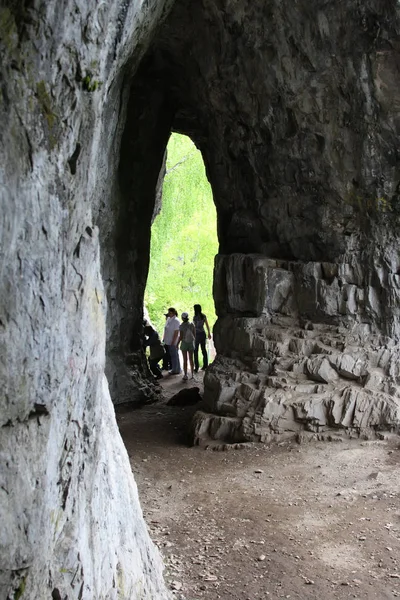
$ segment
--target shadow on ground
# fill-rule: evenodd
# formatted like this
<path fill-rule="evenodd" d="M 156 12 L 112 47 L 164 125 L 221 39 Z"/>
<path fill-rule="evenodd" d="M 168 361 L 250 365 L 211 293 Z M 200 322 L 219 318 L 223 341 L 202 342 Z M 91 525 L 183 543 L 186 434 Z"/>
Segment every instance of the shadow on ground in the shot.
<path fill-rule="evenodd" d="M 400 597 L 400 461 L 399 438 L 393 437 L 380 441 L 345 440 L 340 443 L 310 443 L 299 446 L 294 442 L 286 442 L 275 446 L 251 445 L 245 449 L 222 452 L 205 451 L 188 445 L 191 418 L 200 405 L 185 407 L 167 406 L 166 401 L 184 386 L 180 377 L 163 379 L 164 401 L 137 410 L 117 409 L 117 418 L 137 483 L 142 507 L 152 538 L 162 552 L 166 566 L 165 579 L 178 599 L 197 600 L 336 599 L 385 600 Z"/>

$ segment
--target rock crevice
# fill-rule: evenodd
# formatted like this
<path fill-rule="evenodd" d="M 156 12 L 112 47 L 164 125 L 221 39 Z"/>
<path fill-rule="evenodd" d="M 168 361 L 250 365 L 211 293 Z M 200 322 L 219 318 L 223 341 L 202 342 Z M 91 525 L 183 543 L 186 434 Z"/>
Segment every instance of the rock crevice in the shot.
<path fill-rule="evenodd" d="M 217 256 L 215 266 L 216 306 L 220 316 L 213 331 L 218 357 L 205 376 L 205 399 L 209 412 L 196 415 L 194 426 L 195 441 L 202 443 L 212 438 L 227 441 L 269 441 L 305 430 L 320 433 L 332 429 L 341 430 L 349 435 L 365 435 L 384 430 L 399 432 L 400 423 L 399 351 L 395 332 L 389 327 L 386 335 L 382 332 L 388 296 L 395 297 L 397 286 L 392 285 L 394 273 L 381 283 L 377 277 L 372 287 L 370 278 L 362 275 L 361 265 L 351 268 L 349 264 L 291 263 L 269 259 L 258 255 L 241 255 Z"/>

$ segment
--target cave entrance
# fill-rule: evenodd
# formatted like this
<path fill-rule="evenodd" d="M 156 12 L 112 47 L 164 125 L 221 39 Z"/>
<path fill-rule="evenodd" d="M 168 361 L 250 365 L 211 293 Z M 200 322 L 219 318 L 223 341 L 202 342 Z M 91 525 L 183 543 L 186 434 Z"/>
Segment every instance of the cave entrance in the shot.
<path fill-rule="evenodd" d="M 132 79 L 128 78 L 121 105 L 125 119 L 118 155 L 118 175 L 113 192 L 114 225 L 106 216 L 98 222 L 102 233 L 102 269 L 108 303 L 107 322 L 106 374 L 114 404 L 142 405 L 156 400 L 143 347 L 143 309 L 147 304 L 152 322 L 162 338 L 165 324 L 165 311 L 173 305 L 180 314 L 186 310 L 192 317 L 194 304 L 200 304 L 212 327 L 216 321 L 212 288 L 214 255 L 225 248 L 221 237 L 230 222 L 231 206 L 231 185 L 227 191 L 223 184 L 227 182 L 222 158 L 224 141 L 205 108 L 205 101 L 199 104 L 197 95 L 190 85 L 193 80 L 191 68 L 187 73 L 174 72 L 170 54 L 164 51 L 163 37 L 147 51 Z M 179 139 L 191 146 L 174 155 Z M 160 199 L 164 179 L 164 203 Z M 172 256 L 174 260 L 167 265 L 164 261 Z M 157 246 L 156 230 L 160 230 Z"/>
<path fill-rule="evenodd" d="M 150 263 L 144 302 L 145 312 L 162 339 L 165 322 L 165 313 L 169 307 L 175 307 L 179 317 L 183 311 L 188 312 L 190 321 L 193 316 L 193 304 L 200 304 L 207 317 L 211 329 L 216 319 L 212 290 L 214 258 L 218 251 L 217 219 L 212 190 L 206 175 L 203 159 L 201 153 L 189 137 L 176 133 L 172 133 L 167 146 L 165 170 L 162 189 L 162 194 L 156 203 L 151 231 Z"/>

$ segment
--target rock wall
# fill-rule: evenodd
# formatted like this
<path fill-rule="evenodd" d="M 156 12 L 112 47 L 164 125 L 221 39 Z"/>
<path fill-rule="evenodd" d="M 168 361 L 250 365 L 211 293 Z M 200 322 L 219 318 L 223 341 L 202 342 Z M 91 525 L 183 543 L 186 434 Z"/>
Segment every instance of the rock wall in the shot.
<path fill-rule="evenodd" d="M 110 219 L 110 210 L 100 211 L 98 221 L 101 233 L 102 259 L 102 271 L 105 283 L 109 309 L 107 317 L 107 362 L 106 371 L 114 403 L 153 400 L 155 396 L 146 377 L 149 373 L 147 362 L 142 351 L 143 300 L 149 264 L 150 240 L 150 230 L 154 212 L 159 209 L 161 188 L 163 177 L 165 150 L 171 130 L 172 111 L 163 105 L 164 95 L 145 68 L 147 63 L 144 59 L 144 66 L 139 67 L 128 87 L 126 114 L 122 136 L 117 176 L 112 195 L 112 219 Z"/>
<path fill-rule="evenodd" d="M 108 237 L 106 227 L 99 233 L 98 225 L 116 221 L 119 153 L 132 77 L 169 2 L 114 1 L 103 3 L 87 0 L 6 2 L 0 5 L 0 121 L 1 272 L 0 311 L 0 401 L 1 409 L 0 460 L 0 598 L 36 600 L 40 598 L 96 600 L 116 598 L 167 598 L 159 555 L 150 541 L 141 511 L 126 451 L 118 432 L 104 372 L 106 329 L 106 301 L 100 266 L 99 239 Z"/>
<path fill-rule="evenodd" d="M 310 262 L 306 263 L 268 259 L 263 256 L 235 254 L 217 257 L 215 269 L 215 297 L 219 318 L 213 333 L 218 357 L 205 376 L 205 395 L 208 412 L 198 413 L 194 421 L 195 442 L 208 444 L 215 440 L 231 443 L 254 441 L 267 442 L 308 432 L 319 439 L 342 433 L 353 436 L 368 436 L 385 431 L 400 431 L 400 352 L 396 336 L 383 333 L 378 318 L 399 304 L 399 275 L 393 274 L 384 282 L 367 280 L 358 263 L 339 264 Z"/>
<path fill-rule="evenodd" d="M 328 4 L 323 0 L 250 2 L 221 0 L 96 1 L 4 0 L 0 8 L 1 220 L 0 384 L 1 394 L 1 513 L 6 515 L 1 532 L 1 595 L 10 598 L 165 598 L 160 561 L 146 534 L 126 453 L 118 435 L 104 373 L 107 338 L 108 374 L 117 401 L 141 393 L 131 374 L 144 372 L 139 350 L 143 295 L 149 259 L 150 228 L 169 129 L 189 134 L 203 153 L 217 208 L 220 251 L 215 273 L 215 291 L 219 320 L 216 330 L 217 360 L 205 379 L 210 413 L 197 416 L 197 439 L 262 440 L 307 428 L 316 433 L 330 427 L 360 431 L 398 427 L 397 348 L 399 329 L 398 284 L 399 138 L 399 7 L 396 0 L 352 0 Z"/>
<path fill-rule="evenodd" d="M 157 101 L 173 112 L 172 124 L 176 130 L 191 136 L 202 152 L 216 202 L 221 256 L 216 263 L 214 290 L 219 320 L 216 330 L 218 359 L 206 378 L 206 399 L 211 413 L 197 418 L 194 437 L 251 440 L 269 439 L 273 434 L 265 400 L 280 405 L 270 413 L 285 414 L 278 431 L 302 428 L 343 428 L 356 431 L 399 426 L 396 363 L 399 332 L 398 276 L 400 265 L 398 243 L 400 166 L 397 141 L 400 129 L 399 114 L 400 7 L 395 0 L 372 0 L 326 4 L 324 0 L 253 3 L 203 0 L 194 4 L 177 0 L 147 55 L 141 80 L 151 79 L 158 88 Z M 328 407 L 335 403 L 335 415 L 346 400 L 352 414 L 356 388 L 358 405 L 368 405 L 371 417 L 330 417 Z M 293 417 L 292 396 L 303 403 L 299 419 Z M 240 386 L 242 381 L 254 385 L 254 393 Z M 349 360 L 355 366 L 350 376 L 346 376 Z M 304 409 L 306 399 L 313 407 Z"/>

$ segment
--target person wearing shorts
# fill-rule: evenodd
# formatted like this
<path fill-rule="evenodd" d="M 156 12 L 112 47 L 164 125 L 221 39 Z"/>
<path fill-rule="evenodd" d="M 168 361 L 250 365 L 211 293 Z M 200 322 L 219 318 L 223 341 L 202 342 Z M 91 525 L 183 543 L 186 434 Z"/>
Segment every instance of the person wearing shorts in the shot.
<path fill-rule="evenodd" d="M 194 324 L 189 322 L 189 316 L 187 312 L 183 312 L 181 316 L 182 322 L 179 328 L 179 336 L 178 347 L 179 345 L 183 356 L 183 368 L 184 372 L 183 381 L 187 381 L 188 377 L 187 372 L 188 355 L 191 369 L 191 378 L 194 379 L 194 367 L 193 358 L 195 338 L 195 328 Z"/>

